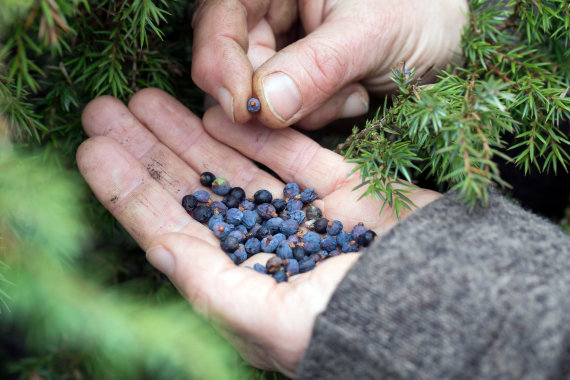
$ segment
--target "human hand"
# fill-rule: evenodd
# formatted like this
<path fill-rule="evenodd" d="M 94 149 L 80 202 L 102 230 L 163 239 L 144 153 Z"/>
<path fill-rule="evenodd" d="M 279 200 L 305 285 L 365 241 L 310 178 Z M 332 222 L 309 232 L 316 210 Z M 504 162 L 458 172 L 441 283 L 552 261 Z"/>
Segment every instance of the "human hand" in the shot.
<path fill-rule="evenodd" d="M 127 107 L 114 98 L 104 97 L 93 100 L 84 110 L 82 120 L 89 139 L 80 146 L 77 155 L 79 169 L 100 201 L 126 229 L 146 252 L 148 260 L 166 275 L 198 311 L 218 322 L 245 359 L 256 367 L 281 371 L 289 376 L 293 374 L 309 342 L 314 321 L 317 315 L 324 310 L 331 295 L 359 254 L 345 254 L 325 260 L 311 272 L 300 274 L 286 283 L 277 284 L 274 279 L 248 268 L 256 262 L 265 263 L 270 254 L 256 254 L 240 266 L 236 266 L 221 249 L 218 241 L 208 227 L 195 221 L 180 205 L 182 197 L 200 188 L 199 173 L 208 170 L 227 179 L 235 186 L 242 186 L 249 196 L 262 187 L 280 195 L 284 184 L 259 168 L 249 159 L 264 163 L 286 181 L 296 181 L 303 188 L 314 188 L 321 197 L 313 203 L 328 217 L 341 220 L 348 229 L 360 221 L 380 235 L 398 222 L 389 208 L 378 218 L 381 204 L 367 198 L 357 201 L 359 194 L 350 190 L 360 181 L 357 175 L 347 176 L 353 166 L 331 151 L 322 148 L 313 141 L 293 129 L 271 130 L 254 121 L 241 125 L 231 124 L 219 106 L 211 108 L 201 121 L 174 98 L 159 90 L 147 88 L 133 96 Z M 420 207 L 437 198 L 438 194 L 429 190 L 417 189 L 408 197 Z"/>
<path fill-rule="evenodd" d="M 246 108 L 247 99 L 254 95 L 261 100 L 261 110 L 256 117 L 264 124 L 272 128 L 282 128 L 296 123 L 304 128 L 316 128 L 338 118 L 357 116 L 368 111 L 368 92 L 383 93 L 396 88 L 390 78 L 392 66 L 403 60 L 408 68 L 415 68 L 418 77 L 433 65 L 439 68 L 448 63 L 459 49 L 461 28 L 465 22 L 467 0 L 445 0 L 423 1 L 401 0 L 298 0 L 235 0 L 202 0 L 195 13 L 193 21 L 194 35 L 192 78 L 197 85 L 218 100 L 227 115 L 238 123 L 244 123 L 251 117 Z M 281 41 L 292 35 L 299 6 L 299 19 L 307 35 L 276 52 L 282 45 Z M 432 71 L 425 78 L 426 82 L 433 75 Z"/>

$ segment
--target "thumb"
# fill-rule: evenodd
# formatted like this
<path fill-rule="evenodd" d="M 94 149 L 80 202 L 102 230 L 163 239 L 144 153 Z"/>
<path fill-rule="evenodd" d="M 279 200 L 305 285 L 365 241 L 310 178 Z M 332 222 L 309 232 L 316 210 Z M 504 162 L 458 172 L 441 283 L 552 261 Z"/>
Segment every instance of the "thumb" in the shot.
<path fill-rule="evenodd" d="M 253 80 L 254 92 L 259 98 L 262 106 L 258 118 L 264 124 L 273 128 L 281 128 L 291 125 L 319 108 L 349 84 L 361 80 L 370 69 L 369 54 L 366 54 L 366 45 L 371 44 L 368 36 L 362 34 L 362 28 L 354 28 L 354 20 L 341 19 L 324 23 L 306 37 L 293 43 L 277 53 L 255 72 Z M 354 91 L 362 99 L 362 103 L 351 101 L 352 106 L 358 108 L 350 112 L 352 117 L 366 112 L 368 108 L 368 100 L 364 91 Z M 343 105 L 339 105 L 337 118 L 342 116 Z M 348 99 L 351 94 L 345 94 L 343 98 Z"/>

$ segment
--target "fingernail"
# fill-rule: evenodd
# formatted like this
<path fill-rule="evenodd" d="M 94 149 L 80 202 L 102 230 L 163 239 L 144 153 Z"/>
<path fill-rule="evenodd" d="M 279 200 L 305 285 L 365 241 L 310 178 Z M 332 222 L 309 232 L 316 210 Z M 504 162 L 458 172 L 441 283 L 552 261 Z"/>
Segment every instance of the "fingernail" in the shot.
<path fill-rule="evenodd" d="M 233 97 L 229 91 L 225 88 L 224 87 L 220 87 L 217 92 L 217 99 L 224 110 L 226 114 L 232 115 L 231 116 L 232 123 L 233 122 L 235 122 L 233 102 Z"/>
<path fill-rule="evenodd" d="M 302 104 L 302 100 L 300 92 L 294 81 L 286 74 L 279 72 L 265 77 L 263 81 L 263 90 L 265 98 L 272 113 L 279 119 L 284 122 L 288 121 L 292 117 L 298 112 Z"/>
<path fill-rule="evenodd" d="M 358 116 L 368 112 L 369 106 L 368 102 L 357 92 L 350 95 L 346 100 L 343 106 L 339 115 L 339 118 L 346 118 Z"/>
<path fill-rule="evenodd" d="M 174 269 L 174 260 L 172 254 L 161 246 L 155 246 L 148 250 L 146 254 L 147 260 L 157 269 L 163 273 L 167 276 L 172 276 Z"/>

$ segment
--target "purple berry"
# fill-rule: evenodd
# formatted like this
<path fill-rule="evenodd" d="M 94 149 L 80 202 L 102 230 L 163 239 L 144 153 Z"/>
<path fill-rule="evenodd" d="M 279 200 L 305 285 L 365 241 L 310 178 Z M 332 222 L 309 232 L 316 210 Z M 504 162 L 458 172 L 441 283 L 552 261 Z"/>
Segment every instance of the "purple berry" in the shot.
<path fill-rule="evenodd" d="M 261 203 L 257 208 L 257 210 L 262 219 L 269 219 L 277 216 L 277 213 L 275 212 L 275 208 L 272 204 L 268 203 Z"/>
<path fill-rule="evenodd" d="M 228 194 L 231 189 L 229 182 L 226 179 L 222 178 L 217 178 L 213 181 L 212 186 L 212 190 L 215 194 L 223 196 L 224 195 Z"/>
<path fill-rule="evenodd" d="M 297 221 L 298 225 L 301 225 L 305 219 L 306 215 L 304 211 L 300 210 L 295 210 L 290 213 L 289 218 L 294 220 Z"/>
<path fill-rule="evenodd" d="M 210 187 L 215 179 L 216 179 L 215 175 L 210 172 L 203 172 L 200 176 L 200 182 L 203 186 L 208 187 Z"/>
<path fill-rule="evenodd" d="M 238 249 L 234 251 L 234 255 L 235 255 L 237 260 L 236 264 L 240 264 L 244 262 L 247 258 L 248 257 L 246 252 L 244 248 L 244 246 L 240 245 Z"/>
<path fill-rule="evenodd" d="M 247 102 L 247 109 L 249 112 L 256 113 L 260 111 L 261 105 L 259 99 L 252 97 Z"/>
<path fill-rule="evenodd" d="M 235 253 L 227 253 L 226 255 L 232 260 L 234 264 L 237 264 L 237 257 L 233 254 Z"/>
<path fill-rule="evenodd" d="M 267 235 L 269 236 L 264 237 L 261 242 L 261 250 L 264 252 L 270 253 L 275 251 L 279 243 L 279 241 L 275 239 L 272 235 Z"/>
<path fill-rule="evenodd" d="M 252 202 L 246 199 L 240 203 L 240 208 L 242 208 L 245 210 L 254 210 L 255 208 L 255 204 Z"/>
<path fill-rule="evenodd" d="M 191 195 L 185 195 L 182 200 L 182 205 L 185 210 L 189 213 L 198 205 L 198 201 L 195 196 Z"/>
<path fill-rule="evenodd" d="M 305 256 L 305 251 L 303 247 L 301 246 L 295 246 L 297 247 L 293 248 L 293 254 L 294 258 L 300 262 L 302 261 Z"/>
<path fill-rule="evenodd" d="M 296 234 L 297 231 L 299 227 L 299 223 L 294 219 L 287 219 L 282 223 L 281 227 L 281 231 L 284 235 L 289 236 Z"/>
<path fill-rule="evenodd" d="M 288 262 L 285 267 L 285 270 L 288 276 L 292 276 L 298 274 L 299 272 L 299 263 L 296 259 L 290 258 L 288 261 Z"/>
<path fill-rule="evenodd" d="M 273 235 L 274 239 L 276 239 L 278 242 L 279 243 L 286 241 L 286 238 L 284 234 L 280 233 L 277 233 Z"/>
<path fill-rule="evenodd" d="M 338 256 L 342 253 L 340 251 L 335 249 L 336 250 L 334 250 L 330 252 L 329 253 L 328 257 L 333 257 Z"/>
<path fill-rule="evenodd" d="M 219 214 L 215 214 L 209 219 L 208 223 L 208 227 L 212 230 L 213 230 L 213 225 L 217 222 L 223 222 L 223 216 Z"/>
<path fill-rule="evenodd" d="M 261 245 L 260 240 L 254 237 L 250 237 L 246 242 L 244 246 L 246 251 L 249 255 L 253 255 L 259 253 L 261 249 Z"/>
<path fill-rule="evenodd" d="M 238 208 L 240 204 L 240 202 L 237 198 L 232 196 L 229 194 L 228 194 L 224 196 L 222 200 L 223 204 L 227 206 L 227 208 Z"/>
<path fill-rule="evenodd" d="M 303 243 L 303 247 L 305 251 L 306 254 L 312 254 L 318 252 L 320 249 L 320 242 L 318 241 L 310 240 L 308 241 Z"/>
<path fill-rule="evenodd" d="M 210 197 L 210 195 L 208 191 L 204 190 L 199 190 L 194 193 L 194 197 L 200 202 L 205 203 L 209 201 Z"/>
<path fill-rule="evenodd" d="M 230 236 L 235 237 L 241 244 L 245 239 L 246 235 L 241 231 L 236 229 L 234 229 L 227 235 Z"/>
<path fill-rule="evenodd" d="M 215 236 L 219 239 L 223 239 L 229 235 L 232 230 L 228 224 L 224 222 L 215 222 L 213 226 L 213 231 Z"/>
<path fill-rule="evenodd" d="M 290 247 L 286 241 L 281 241 L 277 247 L 276 252 L 277 256 L 283 259 L 288 259 L 293 257 L 292 249 Z"/>
<path fill-rule="evenodd" d="M 358 251 L 358 244 L 353 240 L 349 242 L 343 244 L 341 248 L 341 251 L 345 253 L 356 252 Z"/>
<path fill-rule="evenodd" d="M 288 210 L 286 211 L 292 212 L 296 210 L 301 210 L 303 206 L 303 205 L 302 201 L 295 199 L 290 199 L 287 203 L 286 209 Z"/>
<path fill-rule="evenodd" d="M 320 237 L 318 234 L 312 231 L 309 231 L 304 235 L 302 239 L 304 243 L 306 243 L 310 241 L 313 241 L 317 243 L 320 243 L 321 238 Z"/>
<path fill-rule="evenodd" d="M 250 229 L 254 227 L 256 223 L 256 213 L 253 211 L 248 210 L 244 210 L 242 213 L 242 217 L 241 222 L 246 228 Z"/>
<path fill-rule="evenodd" d="M 227 223 L 233 224 L 236 225 L 240 224 L 243 218 L 243 212 L 236 208 L 230 208 L 226 213 L 226 219 Z"/>
<path fill-rule="evenodd" d="M 293 235 L 288 236 L 286 240 L 289 244 L 297 245 L 297 242 L 298 244 L 300 240 L 299 237 L 295 234 L 291 234 Z"/>
<path fill-rule="evenodd" d="M 343 229 L 343 225 L 340 221 L 336 220 L 332 220 L 327 224 L 327 228 L 326 230 L 329 235 L 335 236 L 339 234 L 342 230 Z"/>
<path fill-rule="evenodd" d="M 292 198 L 299 194 L 300 190 L 298 185 L 294 182 L 291 182 L 286 184 L 283 190 L 283 194 L 285 198 Z"/>
<path fill-rule="evenodd" d="M 353 238 L 353 234 L 345 231 L 341 231 L 336 237 L 337 244 L 342 247 L 344 244 L 349 242 L 356 239 Z"/>
<path fill-rule="evenodd" d="M 299 267 L 299 271 L 300 273 L 304 273 L 309 271 L 315 268 L 315 261 L 311 259 L 309 259 L 300 263 Z"/>
<path fill-rule="evenodd" d="M 359 236 L 358 240 L 358 244 L 363 245 L 361 246 L 366 247 L 370 245 L 375 238 L 377 236 L 375 232 L 371 230 L 367 230 L 366 232 Z"/>
<path fill-rule="evenodd" d="M 210 206 L 214 214 L 220 214 L 223 216 L 225 215 L 228 209 L 228 207 L 223 203 L 219 201 L 214 201 Z"/>
<path fill-rule="evenodd" d="M 354 240 L 358 241 L 359 236 L 366 232 L 367 230 L 362 223 L 358 223 L 360 224 L 355 225 L 352 230 L 352 236 Z"/>
<path fill-rule="evenodd" d="M 275 234 L 279 232 L 281 229 L 282 224 L 283 226 L 283 219 L 276 217 L 277 218 L 272 218 L 268 220 L 267 219 L 266 226 L 271 234 Z"/>
<path fill-rule="evenodd" d="M 325 235 L 321 240 L 320 245 L 320 247 L 324 250 L 328 252 L 335 250 L 337 246 L 337 238 L 333 236 L 329 235 Z"/>
<path fill-rule="evenodd" d="M 233 187 L 227 195 L 236 198 L 238 201 L 238 203 L 243 201 L 244 200 L 245 200 L 246 195 L 244 190 L 240 187 Z"/>
<path fill-rule="evenodd" d="M 318 194 L 313 190 L 315 189 L 306 189 L 301 192 L 301 201 L 305 204 L 311 203 L 313 201 L 318 198 Z"/>

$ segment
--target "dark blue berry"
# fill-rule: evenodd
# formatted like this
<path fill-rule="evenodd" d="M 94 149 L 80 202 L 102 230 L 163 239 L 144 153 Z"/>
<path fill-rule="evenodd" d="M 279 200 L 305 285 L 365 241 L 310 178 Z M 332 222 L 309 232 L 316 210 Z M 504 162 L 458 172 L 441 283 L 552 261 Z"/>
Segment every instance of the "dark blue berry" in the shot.
<path fill-rule="evenodd" d="M 275 198 L 271 203 L 275 208 L 277 213 L 278 213 L 282 212 L 285 208 L 286 206 L 286 202 L 284 199 L 280 198 Z"/>
<path fill-rule="evenodd" d="M 284 221 L 281 218 L 277 217 L 276 218 L 272 218 L 268 220 L 267 219 L 266 226 L 269 230 L 271 234 L 275 234 L 279 232 L 280 231 Z"/>
<path fill-rule="evenodd" d="M 328 257 L 334 257 L 339 255 L 342 253 L 338 250 L 334 250 L 330 252 L 329 253 Z"/>
<path fill-rule="evenodd" d="M 217 222 L 223 222 L 223 216 L 220 214 L 215 214 L 209 219 L 208 223 L 208 227 L 212 230 L 213 230 L 213 225 Z"/>
<path fill-rule="evenodd" d="M 300 241 L 299 237 L 295 234 L 291 235 L 285 240 L 290 244 L 296 245 Z"/>
<path fill-rule="evenodd" d="M 223 204 L 227 206 L 227 208 L 238 208 L 240 204 L 240 202 L 237 198 L 232 196 L 229 194 L 228 194 L 224 196 L 222 200 Z"/>
<path fill-rule="evenodd" d="M 228 224 L 224 222 L 215 222 L 213 226 L 213 231 L 215 236 L 219 239 L 223 239 L 229 235 L 232 230 Z"/>
<path fill-rule="evenodd" d="M 260 111 L 261 105 L 259 99 L 255 98 L 250 98 L 247 102 L 247 110 L 250 112 L 255 113 Z"/>
<path fill-rule="evenodd" d="M 353 252 L 357 252 L 358 250 L 358 244 L 353 240 L 349 242 L 343 244 L 341 248 L 341 251 L 347 253 Z"/>
<path fill-rule="evenodd" d="M 299 271 L 300 273 L 304 273 L 309 271 L 315 268 L 316 265 L 314 260 L 310 259 L 309 259 L 300 263 L 299 267 Z"/>
<path fill-rule="evenodd" d="M 238 199 L 238 202 L 242 202 L 245 199 L 246 195 L 244 189 L 240 187 L 232 187 L 229 192 L 228 195 Z"/>
<path fill-rule="evenodd" d="M 309 205 L 305 210 L 307 220 L 314 220 L 318 219 L 322 217 L 322 211 L 317 207 L 313 205 Z"/>
<path fill-rule="evenodd" d="M 265 226 L 260 226 L 260 227 L 256 232 L 254 236 L 261 240 L 262 239 L 269 234 L 269 231 L 267 227 Z"/>
<path fill-rule="evenodd" d="M 306 243 L 310 241 L 313 241 L 317 243 L 321 243 L 320 242 L 321 237 L 316 233 L 312 231 L 310 231 L 305 234 L 304 235 L 302 239 L 304 243 Z"/>
<path fill-rule="evenodd" d="M 233 229 L 228 235 L 228 236 L 232 236 L 236 238 L 241 244 L 245 239 L 246 235 L 241 231 L 237 229 Z"/>
<path fill-rule="evenodd" d="M 284 235 L 288 236 L 296 234 L 297 231 L 299 227 L 299 223 L 294 219 L 287 219 L 282 223 L 281 227 L 281 231 Z"/>
<path fill-rule="evenodd" d="M 255 204 L 252 202 L 246 199 L 240 203 L 240 208 L 242 208 L 245 210 L 254 210 L 255 208 Z"/>
<path fill-rule="evenodd" d="M 376 236 L 375 232 L 371 230 L 367 230 L 367 231 L 359 236 L 358 240 L 358 244 L 363 245 L 361 246 L 366 247 L 370 245 L 373 241 Z"/>
<path fill-rule="evenodd" d="M 292 212 L 296 210 L 300 210 L 303 208 L 303 204 L 302 201 L 295 199 L 291 199 L 287 202 L 287 206 L 286 207 L 287 211 Z"/>
<path fill-rule="evenodd" d="M 288 259 L 293 257 L 292 249 L 290 247 L 286 241 L 281 241 L 277 247 L 276 252 L 277 256 L 283 259 Z"/>
<path fill-rule="evenodd" d="M 292 198 L 299 194 L 300 190 L 298 185 L 294 182 L 291 182 L 286 184 L 283 190 L 284 197 L 287 198 Z"/>
<path fill-rule="evenodd" d="M 215 179 L 216 179 L 215 175 L 210 172 L 203 172 L 200 176 L 200 182 L 203 186 L 208 187 L 210 187 Z"/>
<path fill-rule="evenodd" d="M 274 239 L 278 241 L 280 243 L 286 241 L 286 236 L 284 234 L 280 233 L 277 233 L 273 235 Z"/>
<path fill-rule="evenodd" d="M 198 205 L 198 201 L 194 195 L 185 195 L 182 199 L 182 205 L 185 210 L 189 213 Z"/>
<path fill-rule="evenodd" d="M 343 229 L 343 225 L 340 221 L 336 220 L 332 220 L 327 224 L 327 228 L 326 230 L 329 235 L 335 236 L 339 234 L 342 230 Z"/>
<path fill-rule="evenodd" d="M 267 273 L 265 266 L 259 263 L 255 263 L 253 267 L 254 270 L 260 273 L 265 274 Z"/>
<path fill-rule="evenodd" d="M 212 184 L 212 190 L 215 194 L 223 196 L 224 195 L 228 194 L 231 189 L 229 182 L 226 179 L 222 178 L 216 178 Z"/>
<path fill-rule="evenodd" d="M 275 279 L 277 283 L 285 282 L 289 279 L 288 278 L 284 270 L 283 269 L 276 272 L 272 275 L 274 279 Z"/>
<path fill-rule="evenodd" d="M 305 204 L 311 203 L 313 201 L 318 198 L 318 194 L 312 189 L 306 189 L 301 192 L 301 201 Z"/>
<path fill-rule="evenodd" d="M 208 191 L 204 190 L 199 190 L 194 193 L 194 197 L 200 202 L 201 202 L 205 203 L 209 201 L 210 197 L 210 195 Z"/>
<path fill-rule="evenodd" d="M 247 258 L 248 256 L 243 246 L 239 246 L 239 248 L 234 251 L 234 255 L 235 255 L 237 260 L 236 264 L 240 264 L 244 262 Z"/>
<path fill-rule="evenodd" d="M 349 242 L 356 239 L 353 238 L 353 234 L 345 231 L 342 231 L 336 236 L 337 244 L 342 247 L 344 244 Z"/>
<path fill-rule="evenodd" d="M 272 235 L 267 235 L 269 236 L 264 237 L 261 242 L 261 248 L 263 252 L 272 253 L 270 252 L 275 252 L 276 249 L 279 243 L 279 241 L 275 239 Z"/>
<path fill-rule="evenodd" d="M 305 256 L 305 251 L 303 247 L 301 246 L 297 246 L 293 248 L 293 254 L 294 258 L 300 262 Z"/>
<path fill-rule="evenodd" d="M 253 255 L 259 253 L 261 249 L 261 245 L 260 240 L 254 237 L 252 237 L 248 239 L 244 245 L 246 251 L 249 255 Z"/>
<path fill-rule="evenodd" d="M 292 276 L 298 274 L 299 272 L 299 263 L 296 259 L 290 258 L 288 261 L 288 262 L 285 267 L 285 270 L 288 276 Z"/>
<path fill-rule="evenodd" d="M 289 218 L 292 219 L 293 219 L 300 225 L 302 224 L 305 219 L 306 215 L 304 211 L 300 210 L 296 210 L 291 212 L 290 213 Z"/>
<path fill-rule="evenodd" d="M 315 231 L 319 233 L 323 234 L 327 232 L 327 227 L 329 222 L 328 219 L 324 218 L 318 218 L 313 225 Z"/>
<path fill-rule="evenodd" d="M 256 204 L 271 203 L 273 198 L 271 193 L 267 190 L 263 189 L 254 193 L 254 201 Z"/>
<path fill-rule="evenodd" d="M 247 229 L 250 229 L 254 227 L 256 223 L 256 215 L 257 215 L 254 211 L 246 210 L 245 210 L 241 213 L 243 214 L 241 222 Z"/>
<path fill-rule="evenodd" d="M 273 217 L 277 217 L 277 213 L 275 212 L 275 208 L 272 204 L 268 203 L 261 203 L 257 208 L 257 210 L 262 219 L 269 219 Z"/>
<path fill-rule="evenodd" d="M 228 236 L 221 241 L 221 248 L 226 252 L 233 252 L 238 249 L 239 245 L 240 245 L 238 240 L 234 237 Z"/>
<path fill-rule="evenodd" d="M 321 240 L 320 245 L 321 249 L 322 249 L 328 252 L 335 250 L 337 246 L 337 238 L 333 236 L 329 235 L 325 235 Z"/>
<path fill-rule="evenodd" d="M 193 218 L 199 222 L 204 223 L 209 220 L 212 215 L 212 211 L 209 206 L 201 205 L 196 207 L 193 211 Z"/>
<path fill-rule="evenodd" d="M 214 214 L 220 214 L 223 216 L 225 215 L 228 209 L 228 207 L 223 203 L 219 201 L 214 201 L 210 206 Z"/>
<path fill-rule="evenodd" d="M 366 232 L 367 230 L 362 223 L 358 223 L 360 224 L 355 225 L 352 230 L 352 236 L 354 240 L 358 241 L 359 236 Z"/>
<path fill-rule="evenodd" d="M 305 251 L 306 254 L 312 254 L 318 252 L 320 249 L 320 242 L 318 241 L 311 240 L 303 243 L 303 247 Z"/>
<path fill-rule="evenodd" d="M 226 219 L 227 223 L 233 224 L 236 225 L 240 224 L 243 218 L 243 212 L 236 208 L 230 208 L 226 213 Z"/>

